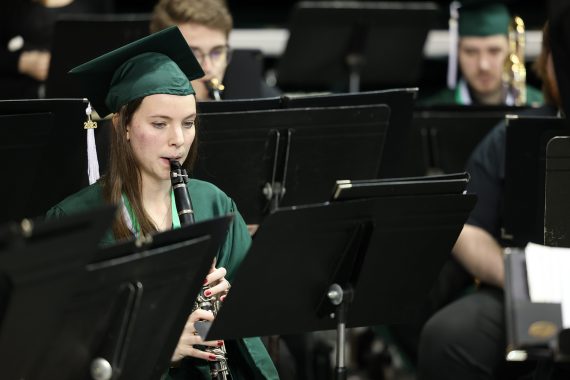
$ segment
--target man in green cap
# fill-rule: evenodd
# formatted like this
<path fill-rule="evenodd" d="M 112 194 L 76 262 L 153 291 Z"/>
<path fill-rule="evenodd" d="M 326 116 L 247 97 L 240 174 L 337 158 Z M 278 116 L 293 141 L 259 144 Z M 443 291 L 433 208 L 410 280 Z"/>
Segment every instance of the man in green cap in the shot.
<path fill-rule="evenodd" d="M 514 196 L 505 189 L 507 136 L 506 126 L 504 120 L 491 130 L 472 152 L 465 169 L 471 176 L 466 190 L 477 195 L 478 200 L 466 222 L 452 250 L 452 256 L 465 271 L 464 288 L 476 277 L 478 284 L 477 289 L 471 289 L 438 310 L 424 325 L 418 350 L 418 372 L 420 380 L 489 379 L 513 378 L 505 361 L 507 328 L 505 320 L 504 287 L 505 280 L 504 251 L 505 244 L 501 227 L 506 216 L 503 209 L 504 199 Z M 545 106 L 527 109 L 520 115 L 535 117 L 554 117 L 559 113 L 562 102 L 557 83 L 557 74 L 552 63 L 552 51 L 550 45 L 550 29 L 547 23 L 543 30 L 542 48 L 534 68 L 538 76 L 542 80 Z M 568 375 L 560 377 L 540 377 L 551 370 L 542 364 L 535 369 L 528 364 L 523 368 L 516 368 L 521 379 L 524 371 L 529 372 L 523 377 L 536 379 L 569 379 Z M 521 222 L 534 223 L 530 214 Z M 457 285 L 458 294 L 463 289 Z"/>
<path fill-rule="evenodd" d="M 191 81 L 205 75 L 178 28 L 172 27 L 139 40 L 103 55 L 75 68 L 70 73 L 81 79 L 86 94 L 100 116 L 112 115 L 110 158 L 108 170 L 100 180 L 64 200 L 48 211 L 48 216 L 53 218 L 88 210 L 103 204 L 114 204 L 120 210 L 102 244 L 111 244 L 118 240 L 129 239 L 181 227 L 171 182 L 170 160 L 179 161 L 189 173 L 196 154 L 196 100 Z M 172 366 L 168 372 L 168 379 L 211 379 L 211 364 L 220 360 L 217 349 L 225 348 L 228 354 L 228 364 L 232 379 L 278 379 L 277 371 L 259 338 L 204 342 L 197 333 L 194 323 L 198 320 L 214 320 L 213 313 L 198 308 L 189 315 L 179 341 L 171 357 Z M 219 296 L 223 300 L 238 267 L 248 251 L 251 241 L 247 228 L 234 203 L 226 194 L 212 184 L 192 178 L 188 181 L 187 190 L 196 223 L 232 213 L 234 218 L 217 256 L 217 268 L 212 268 L 203 284 L 211 287 L 204 293 L 206 297 Z"/>
<path fill-rule="evenodd" d="M 447 104 L 470 105 L 515 105 L 513 94 L 506 90 L 502 80 L 505 63 L 509 53 L 509 48 L 507 35 L 510 18 L 508 10 L 504 4 L 482 2 L 479 0 L 461 3 L 453 2 L 450 8 L 451 15 L 450 24 L 450 58 L 448 66 L 448 88 L 441 91 L 419 103 L 423 105 L 440 105 Z M 538 105 L 542 103 L 542 97 L 540 91 L 526 85 L 527 99 L 527 104 Z M 457 84 L 455 72 L 458 60 L 461 76 Z M 455 43 L 454 25 L 458 25 L 459 41 Z"/>

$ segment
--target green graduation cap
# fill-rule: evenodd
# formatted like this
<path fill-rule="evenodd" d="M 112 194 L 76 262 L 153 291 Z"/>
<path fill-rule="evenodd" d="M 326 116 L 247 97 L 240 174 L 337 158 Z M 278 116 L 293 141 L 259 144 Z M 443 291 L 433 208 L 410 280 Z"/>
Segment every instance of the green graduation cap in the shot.
<path fill-rule="evenodd" d="M 69 74 L 77 76 L 81 83 L 88 98 L 101 118 L 112 112 L 116 112 L 124 105 L 131 101 L 148 95 L 157 94 L 187 95 L 195 93 L 189 81 L 202 77 L 204 73 L 184 38 L 177 27 L 174 26 L 133 42 L 96 58 L 72 69 Z"/>
<path fill-rule="evenodd" d="M 459 36 L 477 36 L 482 37 L 501 34 L 508 35 L 508 27 L 511 17 L 506 6 L 501 3 L 478 0 L 463 1 L 459 10 Z"/>

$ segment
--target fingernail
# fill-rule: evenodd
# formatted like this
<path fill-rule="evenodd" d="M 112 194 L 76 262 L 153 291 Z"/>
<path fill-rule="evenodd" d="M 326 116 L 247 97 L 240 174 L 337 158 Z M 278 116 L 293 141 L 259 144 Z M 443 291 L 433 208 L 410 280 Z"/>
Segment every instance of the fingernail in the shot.
<path fill-rule="evenodd" d="M 219 346 L 223 346 L 224 342 L 222 341 L 218 341 L 217 344 Z"/>
<path fill-rule="evenodd" d="M 212 292 L 209 290 L 208 290 L 204 292 L 204 294 L 207 298 L 208 297 L 210 296 Z"/>
<path fill-rule="evenodd" d="M 214 355 L 209 355 L 209 360 L 213 360 L 212 361 L 216 360 L 216 356 Z"/>
<path fill-rule="evenodd" d="M 226 296 L 225 295 L 220 297 L 220 301 L 223 302 L 225 300 Z"/>

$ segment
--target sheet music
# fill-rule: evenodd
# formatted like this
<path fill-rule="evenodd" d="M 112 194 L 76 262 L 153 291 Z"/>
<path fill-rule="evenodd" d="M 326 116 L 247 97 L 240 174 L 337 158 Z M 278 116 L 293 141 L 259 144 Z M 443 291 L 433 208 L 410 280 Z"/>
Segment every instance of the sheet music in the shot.
<path fill-rule="evenodd" d="M 525 248 L 526 257 L 527 275 L 529 290 L 529 295 L 532 302 L 562 303 L 562 319 L 564 328 L 570 328 L 570 248 L 548 247 L 530 243 Z"/>

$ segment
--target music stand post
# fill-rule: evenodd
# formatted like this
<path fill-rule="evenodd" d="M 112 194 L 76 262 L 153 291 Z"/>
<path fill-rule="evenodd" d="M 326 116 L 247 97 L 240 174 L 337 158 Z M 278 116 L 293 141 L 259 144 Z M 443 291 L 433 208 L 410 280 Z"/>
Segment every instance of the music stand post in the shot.
<path fill-rule="evenodd" d="M 407 180 L 403 186 L 412 195 L 401 195 L 396 191 L 399 184 L 388 181 L 388 191 L 381 185 L 382 196 L 278 209 L 267 217 L 257 232 L 250 251 L 237 272 L 231 292 L 205 337 L 206 340 L 303 333 L 312 331 L 337 329 L 337 352 L 336 375 L 338 379 L 346 378 L 345 349 L 345 328 L 411 321 L 436 278 L 474 204 L 475 196 L 463 194 L 466 179 L 459 179 L 463 184 L 459 192 L 447 190 L 445 181 L 434 181 L 437 188 L 412 191 L 414 186 Z M 253 315 L 243 318 L 243 310 L 254 308 L 265 310 L 262 316 Z M 272 283 L 271 287 L 259 287 L 260 283 Z M 252 292 L 256 294 L 255 301 L 251 297 Z M 421 187 L 430 182 L 424 180 Z"/>
<path fill-rule="evenodd" d="M 335 379 L 340 380 L 345 380 L 347 376 L 347 369 L 345 365 L 345 352 L 346 330 L 347 315 L 350 302 L 352 301 L 353 293 L 351 287 L 343 288 L 338 284 L 336 283 L 331 285 L 327 294 L 330 301 L 336 308 L 336 312 L 330 315 L 332 319 L 336 317 L 337 323 L 337 337 L 336 342 L 337 346 L 335 375 Z"/>

